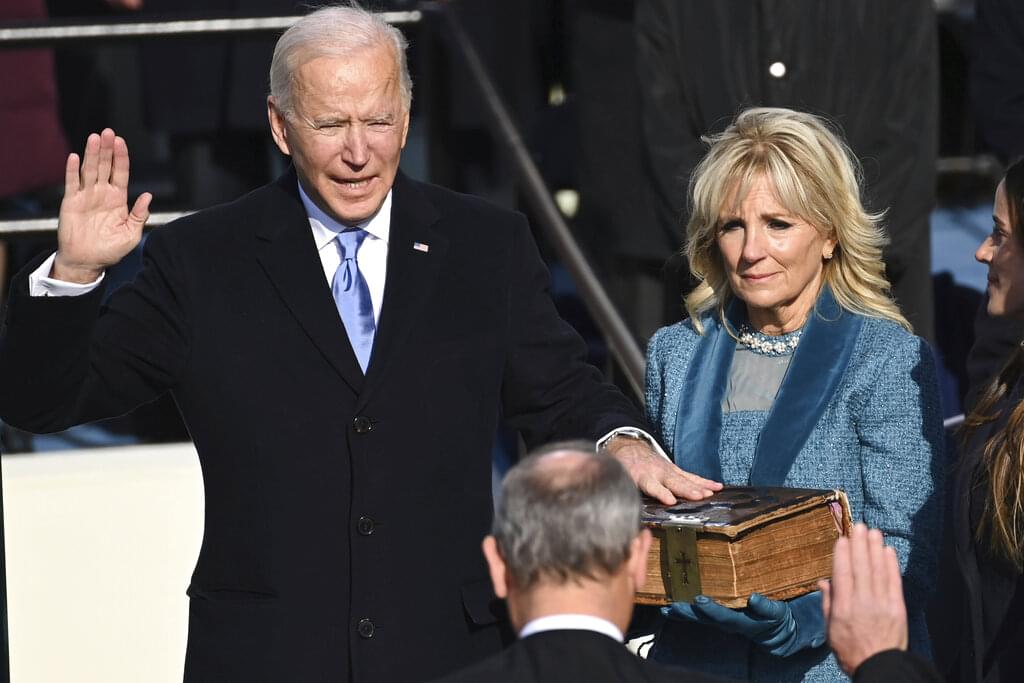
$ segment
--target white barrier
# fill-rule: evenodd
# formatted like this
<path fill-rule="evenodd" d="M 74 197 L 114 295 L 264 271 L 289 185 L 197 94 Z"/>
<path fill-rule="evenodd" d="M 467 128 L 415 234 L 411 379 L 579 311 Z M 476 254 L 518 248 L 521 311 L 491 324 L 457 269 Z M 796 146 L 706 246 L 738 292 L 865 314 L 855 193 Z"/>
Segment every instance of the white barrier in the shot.
<path fill-rule="evenodd" d="M 11 671 L 11 680 L 26 683 L 73 681 L 80 683 L 181 682 L 187 623 L 187 586 L 201 543 L 203 498 L 201 476 L 195 450 L 189 443 L 7 456 L 2 457 Z"/>

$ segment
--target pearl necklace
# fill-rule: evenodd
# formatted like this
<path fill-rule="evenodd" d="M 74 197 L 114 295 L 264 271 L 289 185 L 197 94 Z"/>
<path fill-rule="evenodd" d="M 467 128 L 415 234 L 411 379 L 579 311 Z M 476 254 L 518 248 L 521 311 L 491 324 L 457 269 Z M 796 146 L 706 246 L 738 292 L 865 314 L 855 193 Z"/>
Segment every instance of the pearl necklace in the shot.
<path fill-rule="evenodd" d="M 759 354 L 769 356 L 780 356 L 793 354 L 798 344 L 803 330 L 799 329 L 792 332 L 777 336 L 768 335 L 752 329 L 746 324 L 742 324 L 738 331 L 738 343 Z"/>

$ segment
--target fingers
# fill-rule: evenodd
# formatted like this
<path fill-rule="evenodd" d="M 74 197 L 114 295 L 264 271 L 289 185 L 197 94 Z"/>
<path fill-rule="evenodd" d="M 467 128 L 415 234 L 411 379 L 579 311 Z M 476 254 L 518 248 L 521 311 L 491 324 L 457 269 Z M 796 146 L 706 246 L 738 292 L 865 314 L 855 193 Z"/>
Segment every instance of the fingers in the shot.
<path fill-rule="evenodd" d="M 660 483 L 656 477 L 652 476 L 642 476 L 637 482 L 637 487 L 645 494 L 656 499 L 663 504 L 668 505 L 673 505 L 678 501 L 670 490 Z"/>
<path fill-rule="evenodd" d="M 722 484 L 693 474 L 680 469 L 674 465 L 667 463 L 666 473 L 661 480 L 663 485 L 676 495 L 694 501 L 702 500 L 712 495 L 722 488 Z"/>
<path fill-rule="evenodd" d="M 788 608 L 785 602 L 773 600 L 767 598 L 758 593 L 752 593 L 748 602 L 748 611 L 755 616 L 773 621 L 782 619 L 785 615 Z"/>
<path fill-rule="evenodd" d="M 864 523 L 856 523 L 852 531 L 851 542 L 851 557 L 852 579 L 851 586 L 854 590 L 861 591 L 866 588 L 870 591 L 873 580 L 871 574 L 872 570 L 868 530 Z"/>
<path fill-rule="evenodd" d="M 677 602 L 661 609 L 662 615 L 668 618 L 680 621 L 696 622 L 700 622 L 701 618 L 694 613 L 692 605 L 689 603 Z"/>
<path fill-rule="evenodd" d="M 903 599 L 902 579 L 901 577 L 898 557 L 894 548 L 886 546 L 883 549 L 884 560 L 883 561 L 885 578 L 886 578 L 883 595 L 888 602 L 893 603 Z"/>
<path fill-rule="evenodd" d="M 79 191 L 80 187 L 80 157 L 74 153 L 70 153 L 67 159 L 65 170 L 65 184 L 64 195 L 68 196 Z"/>
<path fill-rule="evenodd" d="M 112 129 L 105 128 L 100 135 L 99 155 L 97 163 L 97 182 L 102 183 L 110 182 L 115 140 L 116 137 Z"/>
<path fill-rule="evenodd" d="M 119 136 L 115 136 L 113 141 L 111 183 L 119 188 L 127 189 L 129 177 L 129 158 L 127 146 L 125 140 Z"/>
<path fill-rule="evenodd" d="M 830 588 L 830 612 L 836 609 L 842 602 L 848 598 L 849 592 L 853 586 L 853 571 L 850 549 L 851 540 L 846 537 L 840 537 L 836 542 L 833 553 L 833 573 Z"/>
<path fill-rule="evenodd" d="M 94 133 L 89 135 L 87 139 L 81 167 L 81 183 L 83 187 L 87 188 L 97 183 L 98 171 L 100 140 L 100 136 Z"/>
<path fill-rule="evenodd" d="M 826 623 L 829 621 L 831 612 L 831 583 L 827 580 L 820 580 L 817 585 L 822 595 L 822 608 L 824 619 Z"/>
<path fill-rule="evenodd" d="M 698 617 L 721 625 L 727 628 L 738 628 L 750 623 L 749 618 L 737 611 L 723 606 L 708 597 L 702 595 L 696 597 L 693 604 L 693 611 Z"/>
<path fill-rule="evenodd" d="M 889 567 L 886 557 L 884 540 L 881 531 L 872 528 L 868 533 L 867 543 L 871 570 L 871 589 L 875 599 L 883 599 L 887 595 L 889 582 Z"/>

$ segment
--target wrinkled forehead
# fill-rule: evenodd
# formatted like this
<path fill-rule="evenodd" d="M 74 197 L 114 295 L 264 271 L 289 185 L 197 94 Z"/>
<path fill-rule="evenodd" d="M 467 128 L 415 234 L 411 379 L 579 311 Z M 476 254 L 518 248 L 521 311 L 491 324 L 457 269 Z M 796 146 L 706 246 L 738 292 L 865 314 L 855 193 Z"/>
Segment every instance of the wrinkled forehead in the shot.
<path fill-rule="evenodd" d="M 373 108 L 401 108 L 401 93 L 399 67 L 390 49 L 385 46 L 375 46 L 368 48 L 360 48 L 344 54 L 314 55 L 304 61 L 294 70 L 292 94 L 298 107 L 306 109 L 356 104 Z"/>

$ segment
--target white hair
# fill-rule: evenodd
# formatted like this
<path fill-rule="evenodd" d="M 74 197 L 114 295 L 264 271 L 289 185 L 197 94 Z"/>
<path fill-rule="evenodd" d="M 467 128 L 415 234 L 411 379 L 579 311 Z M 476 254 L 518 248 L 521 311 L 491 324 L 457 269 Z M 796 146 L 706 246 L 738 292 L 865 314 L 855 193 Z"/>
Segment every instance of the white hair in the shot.
<path fill-rule="evenodd" d="M 401 31 L 375 14 L 353 3 L 349 5 L 325 7 L 306 15 L 282 34 L 276 44 L 270 69 L 270 89 L 277 108 L 284 114 L 293 114 L 292 90 L 295 71 L 304 64 L 319 57 L 346 57 L 357 51 L 380 46 L 391 48 L 399 74 L 399 86 L 403 107 L 408 112 L 412 98 L 412 84 L 406 57 L 407 41 Z"/>

